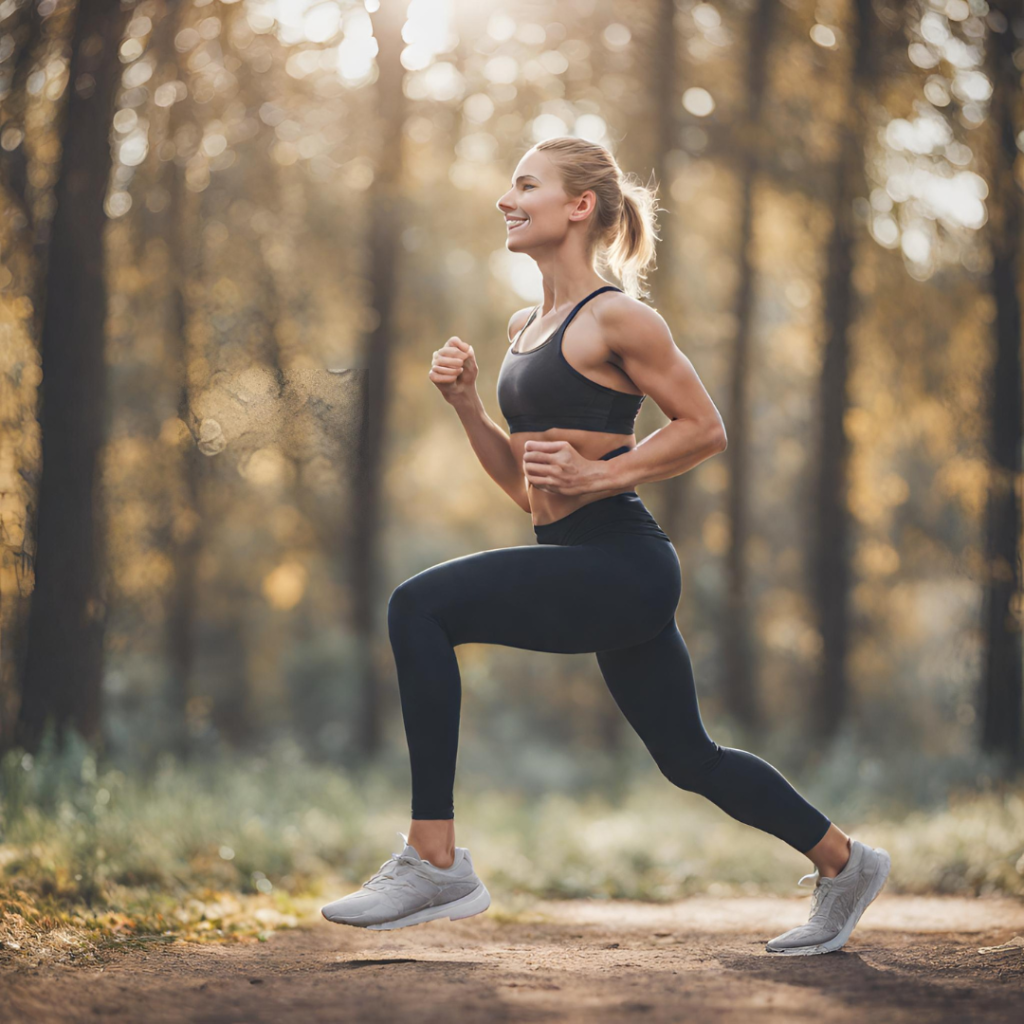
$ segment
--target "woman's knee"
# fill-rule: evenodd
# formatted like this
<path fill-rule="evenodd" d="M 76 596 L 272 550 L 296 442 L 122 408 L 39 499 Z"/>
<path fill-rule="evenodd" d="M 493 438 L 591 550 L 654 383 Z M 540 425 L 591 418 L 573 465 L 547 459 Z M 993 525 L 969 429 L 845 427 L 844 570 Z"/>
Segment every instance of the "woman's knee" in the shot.
<path fill-rule="evenodd" d="M 651 752 L 662 774 L 678 787 L 687 791 L 703 794 L 707 786 L 711 773 L 719 763 L 724 753 L 724 749 L 712 741 L 711 746 L 699 751 L 692 751 L 684 755 L 677 751 L 668 752 Z"/>
<path fill-rule="evenodd" d="M 429 617 L 444 625 L 446 612 L 450 607 L 454 584 L 451 573 L 444 570 L 442 565 L 426 569 L 404 581 L 395 588 L 388 601 L 388 625 L 415 617 Z"/>
<path fill-rule="evenodd" d="M 412 614 L 422 614 L 428 607 L 428 596 L 418 574 L 404 581 L 393 590 L 388 602 L 387 610 L 389 623 L 404 616 Z"/>

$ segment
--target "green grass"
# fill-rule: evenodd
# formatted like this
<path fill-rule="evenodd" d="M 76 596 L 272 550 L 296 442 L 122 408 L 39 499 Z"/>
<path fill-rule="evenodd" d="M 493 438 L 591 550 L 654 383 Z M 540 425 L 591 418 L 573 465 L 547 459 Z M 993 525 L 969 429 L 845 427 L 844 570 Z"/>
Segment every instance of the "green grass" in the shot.
<path fill-rule="evenodd" d="M 340 770 L 306 762 L 293 744 L 281 744 L 266 757 L 238 756 L 184 766 L 167 758 L 148 782 L 99 765 L 85 746 L 73 741 L 62 754 L 9 752 L 0 765 L 0 956 L 57 942 L 73 949 L 77 940 L 92 949 L 182 937 L 198 940 L 264 937 L 272 929 L 294 925 L 323 897 L 334 898 L 355 888 L 401 845 L 395 831 L 408 829 L 408 792 L 385 770 L 367 770 L 355 781 Z M 539 796 L 483 788 L 478 792 L 457 790 L 457 843 L 468 847 L 497 904 L 514 919 L 530 897 L 604 897 L 664 901 L 700 893 L 715 895 L 796 894 L 798 877 L 812 868 L 808 861 L 776 838 L 732 820 L 708 801 L 677 789 L 655 772 L 639 776 L 614 804 L 599 794 L 572 795 L 554 789 Z M 954 787 L 936 807 L 896 809 L 891 800 L 877 817 L 867 814 L 862 791 L 851 797 L 849 809 L 827 807 L 833 820 L 865 843 L 884 846 L 894 856 L 889 892 L 1024 895 L 1024 784 L 980 791 Z"/>

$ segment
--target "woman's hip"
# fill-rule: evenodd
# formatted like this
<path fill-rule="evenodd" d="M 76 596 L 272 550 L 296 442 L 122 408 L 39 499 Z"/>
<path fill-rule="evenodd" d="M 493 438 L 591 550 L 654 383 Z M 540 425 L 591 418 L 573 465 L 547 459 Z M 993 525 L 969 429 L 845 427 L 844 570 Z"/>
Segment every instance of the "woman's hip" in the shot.
<path fill-rule="evenodd" d="M 635 491 L 626 491 L 582 505 L 567 515 L 550 523 L 534 525 L 534 530 L 538 543 L 568 546 L 590 543 L 616 536 L 653 537 L 671 546 L 671 541 Z"/>
<path fill-rule="evenodd" d="M 389 603 L 389 621 L 396 623 L 410 615 L 430 618 L 442 625 L 453 643 L 481 642 L 552 651 L 595 651 L 632 645 L 655 635 L 674 614 L 680 594 L 680 566 L 674 549 L 668 539 L 614 530 L 594 539 L 562 545 L 553 543 L 494 549 L 456 558 L 423 570 L 397 587 Z"/>

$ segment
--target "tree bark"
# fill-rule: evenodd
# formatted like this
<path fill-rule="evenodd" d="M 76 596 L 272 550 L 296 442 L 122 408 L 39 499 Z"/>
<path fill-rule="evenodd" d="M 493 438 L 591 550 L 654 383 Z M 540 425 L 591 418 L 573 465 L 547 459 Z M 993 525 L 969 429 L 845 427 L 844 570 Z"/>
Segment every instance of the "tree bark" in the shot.
<path fill-rule="evenodd" d="M 19 719 L 19 743 L 36 750 L 49 720 L 54 720 L 58 745 L 63 745 L 69 725 L 94 742 L 99 736 L 106 603 L 98 463 L 104 437 L 106 406 L 104 345 L 107 304 L 104 267 L 105 198 L 111 166 L 110 130 L 121 65 L 117 53 L 129 12 L 116 0 L 93 0 L 78 7 L 73 34 L 60 172 L 55 190 L 56 208 L 52 227 L 41 340 L 42 371 L 41 404 L 42 467 L 38 506 L 36 583 L 29 618 L 24 694 Z"/>
<path fill-rule="evenodd" d="M 864 169 L 864 154 L 868 128 L 866 105 L 876 80 L 878 34 L 871 0 L 854 0 L 855 43 L 846 118 L 840 129 L 840 144 L 835 165 L 832 198 L 832 227 L 827 245 L 824 315 L 826 334 L 819 388 L 820 445 L 817 454 L 815 517 L 811 525 L 814 547 L 814 587 L 823 654 L 812 700 L 811 725 L 819 740 L 834 737 L 847 711 L 849 686 L 845 660 L 849 644 L 848 606 L 850 583 L 850 519 L 847 500 L 849 446 L 844 427 L 848 407 L 849 333 L 856 318 L 856 299 L 852 279 L 856 233 L 853 200 L 869 191 Z"/>
<path fill-rule="evenodd" d="M 675 282 L 675 270 L 673 258 L 673 230 L 678 224 L 667 196 L 672 168 L 670 159 L 679 141 L 678 111 L 680 104 L 677 88 L 678 48 L 675 18 L 677 9 L 674 0 L 658 0 L 651 46 L 652 90 L 651 101 L 654 114 L 655 132 L 652 149 L 652 161 L 655 180 L 659 183 L 659 204 L 669 207 L 661 216 L 656 273 L 651 277 L 651 294 L 669 325 L 683 315 Z M 660 488 L 660 521 L 677 545 L 681 544 L 687 531 L 685 516 L 688 494 L 692 480 L 687 473 L 661 482 Z"/>
<path fill-rule="evenodd" d="M 378 43 L 378 125 L 382 141 L 369 198 L 370 211 L 368 231 L 372 301 L 378 319 L 375 328 L 366 334 L 360 364 L 366 367 L 367 392 L 363 406 L 364 417 L 352 495 L 353 624 L 362 690 L 362 709 L 357 735 L 361 754 L 369 758 L 381 748 L 382 724 L 379 672 L 374 654 L 378 643 L 378 603 L 380 599 L 379 557 L 383 467 L 386 444 L 387 399 L 390 386 L 390 373 L 395 347 L 395 264 L 398 252 L 398 235 L 402 225 L 402 141 L 405 110 L 402 67 L 399 57 L 403 45 L 401 37 L 408 0 L 398 0 L 381 6 L 372 18 Z"/>
<path fill-rule="evenodd" d="M 986 644 L 984 673 L 981 683 L 981 745 L 984 751 L 1004 759 L 1011 770 L 1024 764 L 1022 737 L 1021 573 L 1020 539 L 1022 526 L 1020 491 L 1022 456 L 1020 249 L 1021 245 L 1021 189 L 1014 168 L 1021 159 L 1015 139 L 1020 128 L 1020 75 L 1013 61 L 1017 43 L 1010 22 L 1020 15 L 1019 4 L 992 3 L 993 11 L 1004 16 L 1002 31 L 991 19 L 987 45 L 987 70 L 993 85 L 991 117 L 993 131 L 991 217 L 989 230 L 992 258 L 990 289 L 995 301 L 995 356 L 991 370 L 990 441 L 991 468 L 986 520 L 986 574 L 983 613 Z"/>
<path fill-rule="evenodd" d="M 740 128 L 739 160 L 740 212 L 737 258 L 739 278 L 735 303 L 736 331 L 727 417 L 729 481 L 726 500 L 730 527 L 730 540 L 726 554 L 727 604 L 723 627 L 724 705 L 729 715 L 748 729 L 756 729 L 762 721 L 754 659 L 748 576 L 745 553 L 749 536 L 749 396 L 750 358 L 755 276 L 753 260 L 754 232 L 754 190 L 759 177 L 764 133 L 762 126 L 767 88 L 767 61 L 771 48 L 776 15 L 774 0 L 760 0 L 750 21 L 747 51 L 746 117 Z"/>

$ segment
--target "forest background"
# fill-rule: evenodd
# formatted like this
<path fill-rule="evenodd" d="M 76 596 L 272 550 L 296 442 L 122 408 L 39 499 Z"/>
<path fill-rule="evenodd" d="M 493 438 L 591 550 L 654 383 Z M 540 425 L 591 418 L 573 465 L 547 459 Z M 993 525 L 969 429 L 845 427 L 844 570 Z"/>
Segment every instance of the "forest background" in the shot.
<path fill-rule="evenodd" d="M 1024 893 L 1021 607 L 1021 287 L 1024 22 L 1016 5 L 975 0 L 561 0 L 549 3 L 441 0 L 2 0 L 0 31 L 0 885 L 9 948 L 62 928 L 226 935 L 290 923 L 337 878 L 353 884 L 408 818 L 408 758 L 386 625 L 387 596 L 401 580 L 446 558 L 534 540 L 530 521 L 482 471 L 452 411 L 427 378 L 432 352 L 455 334 L 475 346 L 484 405 L 504 428 L 493 393 L 512 311 L 540 300 L 540 273 L 529 257 L 508 252 L 497 200 L 530 144 L 571 133 L 607 144 L 626 172 L 658 183 L 660 240 L 650 295 L 725 418 L 728 451 L 680 477 L 638 489 L 677 547 L 685 581 L 677 618 L 694 662 L 702 713 L 714 739 L 765 756 L 836 822 L 886 841 L 897 890 Z M 802 858 L 664 780 L 605 689 L 594 659 L 467 644 L 459 649 L 463 696 L 458 785 L 459 833 L 509 905 L 529 893 L 673 898 L 692 892 L 788 890 Z M 637 425 L 640 439 L 667 420 L 648 402 Z"/>

